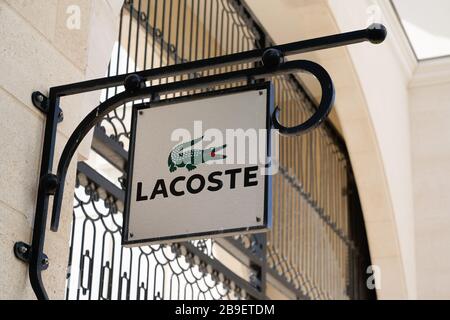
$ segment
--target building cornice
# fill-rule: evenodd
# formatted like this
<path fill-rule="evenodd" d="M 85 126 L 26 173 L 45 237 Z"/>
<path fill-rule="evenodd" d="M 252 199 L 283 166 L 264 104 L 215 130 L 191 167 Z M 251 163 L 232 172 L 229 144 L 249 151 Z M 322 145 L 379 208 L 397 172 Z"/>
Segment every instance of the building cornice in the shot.
<path fill-rule="evenodd" d="M 425 86 L 438 85 L 446 83 L 450 83 L 450 57 L 446 57 L 444 58 L 440 58 L 422 61 L 418 65 L 416 69 L 412 79 L 410 83 L 410 87 L 412 88 Z"/>

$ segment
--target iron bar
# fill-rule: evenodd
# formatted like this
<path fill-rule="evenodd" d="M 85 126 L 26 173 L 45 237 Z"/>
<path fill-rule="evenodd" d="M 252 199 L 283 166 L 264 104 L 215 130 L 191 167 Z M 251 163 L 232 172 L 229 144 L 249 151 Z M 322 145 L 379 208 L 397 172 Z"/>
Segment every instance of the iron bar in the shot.
<path fill-rule="evenodd" d="M 369 41 L 369 42 L 376 43 L 382 42 L 386 36 L 386 30 L 383 25 L 375 24 L 366 29 L 323 37 L 315 39 L 306 40 L 270 47 L 279 51 L 285 56 L 332 48 Z M 258 49 L 195 61 L 161 67 L 138 72 L 136 74 L 146 80 L 151 80 L 158 79 L 162 77 L 170 77 L 182 74 L 197 72 L 215 67 L 219 68 L 234 65 L 238 63 L 247 63 L 259 61 L 266 50 L 271 48 Z M 122 85 L 129 74 L 124 74 L 110 77 L 91 80 L 61 86 L 57 86 L 53 88 L 60 97 L 68 95 L 78 94 L 89 91 L 99 90 Z"/>

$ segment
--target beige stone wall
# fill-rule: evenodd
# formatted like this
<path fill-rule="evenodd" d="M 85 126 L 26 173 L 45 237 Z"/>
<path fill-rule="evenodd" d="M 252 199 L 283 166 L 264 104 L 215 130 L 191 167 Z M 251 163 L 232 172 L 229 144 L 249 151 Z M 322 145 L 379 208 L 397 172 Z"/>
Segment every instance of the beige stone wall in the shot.
<path fill-rule="evenodd" d="M 341 103 L 337 108 L 349 148 L 363 207 L 372 259 L 372 263 L 380 267 L 381 275 L 381 288 L 378 292 L 380 298 L 389 299 L 404 298 L 416 298 L 414 217 L 412 185 L 410 119 L 408 95 L 408 85 L 411 74 L 403 65 L 403 57 L 399 55 L 396 46 L 398 41 L 393 35 L 393 26 L 388 23 L 388 19 L 380 15 L 374 19 L 386 24 L 389 31 L 388 37 L 382 45 L 376 46 L 369 44 L 354 45 L 347 48 L 351 60 L 346 64 L 346 70 L 341 69 L 341 77 L 350 78 L 346 75 L 354 72 L 353 80 L 338 92 Z M 338 0 L 327 0 L 340 31 L 346 31 L 363 28 L 373 21 L 371 11 L 376 2 L 367 0 L 348 0 L 344 7 Z"/>
<path fill-rule="evenodd" d="M 352 58 L 361 82 L 373 121 L 384 164 L 395 215 L 393 220 L 398 231 L 398 240 L 401 251 L 402 263 L 401 267 L 404 271 L 408 298 L 429 299 L 450 299 L 450 254 L 448 249 L 450 241 L 450 199 L 448 191 L 450 187 L 450 130 L 448 125 L 450 118 L 450 58 L 422 61 L 416 60 L 395 14 L 386 0 L 368 1 L 350 0 L 347 5 L 353 9 L 351 13 L 336 0 L 329 0 L 333 7 L 336 19 L 343 25 L 369 18 L 369 14 L 374 12 L 378 14 L 377 18 L 387 25 L 389 33 L 385 50 L 379 50 L 371 54 L 362 46 L 351 49 Z M 381 265 L 382 276 L 386 277 L 386 270 L 395 268 L 392 257 L 394 239 L 387 237 L 377 237 L 370 239 L 371 249 L 378 248 L 389 254 L 383 261 L 392 261 Z M 382 283 L 393 284 L 395 273 L 389 272 L 390 276 Z M 388 226 L 380 223 L 380 229 Z"/>
<path fill-rule="evenodd" d="M 434 83 L 430 82 L 411 87 L 410 92 L 411 121 L 413 168 L 416 245 L 417 284 L 418 290 L 418 299 L 450 299 L 450 166 L 450 59 L 440 61 L 424 63 L 427 70 L 418 70 L 418 74 L 428 73 L 429 80 L 437 79 L 441 73 L 447 73 L 442 79 Z"/>
<path fill-rule="evenodd" d="M 372 263 L 380 267 L 381 287 L 377 292 L 380 299 L 450 299 L 450 254 L 448 249 L 450 241 L 450 164 L 450 58 L 418 63 L 413 55 L 399 22 L 387 0 L 346 0 L 326 0 L 283 1 L 281 5 L 268 10 L 269 0 L 247 0 L 269 32 L 278 43 L 363 28 L 375 20 L 386 25 L 389 32 L 387 40 L 380 46 L 363 44 L 302 55 L 324 65 L 335 80 L 337 98 L 335 107 L 350 154 L 360 194 L 367 230 Z M 282 24 L 277 17 L 284 16 Z"/>
<path fill-rule="evenodd" d="M 29 284 L 27 266 L 13 256 L 13 246 L 16 241 L 24 241 L 30 243 L 33 223 L 45 118 L 31 103 L 31 94 L 35 89 L 47 94 L 49 87 L 80 81 L 91 78 L 104 76 L 114 42 L 116 38 L 119 13 L 123 0 L 0 0 L 0 36 L 1 40 L 0 61 L 0 144 L 2 148 L 0 159 L 0 256 L 2 260 L 0 264 L 0 299 L 33 299 L 34 295 Z M 61 228 L 57 234 L 48 231 L 45 252 L 50 258 L 50 269 L 44 272 L 44 282 L 51 298 L 63 298 L 68 253 L 76 161 L 73 161 L 67 180 Z M 74 128 L 88 111 L 98 104 L 99 92 L 90 94 L 61 99 L 64 112 L 64 122 L 58 127 L 57 144 L 57 156 Z M 66 24 L 72 13 L 67 11 L 69 6 L 78 6 L 80 14 L 80 29 L 69 29 Z M 90 139 L 86 139 L 79 151 L 78 158 L 83 159 L 89 155 Z"/>

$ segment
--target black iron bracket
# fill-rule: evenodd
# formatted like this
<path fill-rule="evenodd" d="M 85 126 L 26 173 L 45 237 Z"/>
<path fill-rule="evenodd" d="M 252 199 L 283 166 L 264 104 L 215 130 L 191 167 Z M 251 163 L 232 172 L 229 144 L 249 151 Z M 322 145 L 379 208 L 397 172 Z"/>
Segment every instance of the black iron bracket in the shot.
<path fill-rule="evenodd" d="M 278 116 L 281 109 L 277 108 L 272 116 L 272 126 L 281 134 L 290 136 L 302 134 L 318 126 L 327 117 L 333 105 L 335 92 L 332 79 L 324 68 L 316 63 L 304 60 L 285 61 L 286 56 L 359 43 L 368 41 L 374 44 L 382 43 L 387 35 L 386 28 L 380 24 L 374 24 L 366 29 L 259 49 L 147 70 L 134 73 L 103 78 L 50 88 L 48 97 L 39 92 L 32 93 L 33 104 L 46 115 L 45 131 L 41 163 L 39 184 L 31 246 L 23 243 L 15 243 L 14 250 L 17 258 L 29 264 L 29 276 L 32 287 L 38 299 L 49 299 L 40 273 L 48 267 L 48 258 L 43 252 L 48 212 L 49 198 L 53 194 L 53 208 L 51 222 L 51 229 L 54 233 L 58 231 L 65 180 L 69 164 L 79 145 L 88 132 L 110 112 L 128 102 L 144 99 L 156 100 L 162 94 L 197 89 L 233 82 L 264 79 L 270 76 L 300 72 L 307 72 L 312 74 L 318 79 L 322 89 L 322 97 L 319 106 L 310 119 L 303 123 L 293 127 L 286 127 L 281 124 Z M 125 91 L 115 95 L 94 108 L 80 123 L 70 137 L 66 144 L 59 160 L 56 174 L 52 173 L 57 127 L 63 116 L 59 106 L 61 97 L 114 87 L 125 85 Z M 262 66 L 215 75 L 194 77 L 184 80 L 147 87 L 145 82 L 155 79 L 195 73 L 205 70 L 253 62 L 262 62 Z"/>

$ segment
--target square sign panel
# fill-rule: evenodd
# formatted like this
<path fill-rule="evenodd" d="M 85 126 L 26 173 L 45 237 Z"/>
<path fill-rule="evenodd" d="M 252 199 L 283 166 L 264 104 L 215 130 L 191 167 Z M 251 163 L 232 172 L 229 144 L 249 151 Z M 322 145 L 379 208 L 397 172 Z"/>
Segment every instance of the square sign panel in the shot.
<path fill-rule="evenodd" d="M 128 246 L 180 241 L 217 236 L 228 236 L 233 234 L 262 232 L 267 230 L 271 223 L 271 180 L 268 174 L 270 147 L 270 116 L 273 111 L 272 88 L 270 83 L 171 99 L 161 102 L 141 105 L 133 107 L 132 130 L 124 222 L 123 244 Z"/>

